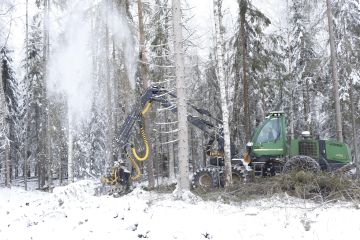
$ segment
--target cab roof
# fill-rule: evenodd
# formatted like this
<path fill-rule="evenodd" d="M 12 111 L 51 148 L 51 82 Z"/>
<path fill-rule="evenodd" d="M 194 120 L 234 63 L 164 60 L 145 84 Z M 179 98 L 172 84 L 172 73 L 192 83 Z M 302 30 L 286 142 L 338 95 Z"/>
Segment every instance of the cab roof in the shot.
<path fill-rule="evenodd" d="M 284 111 L 274 111 L 270 112 L 267 116 L 267 118 L 271 117 L 275 117 L 284 116 L 285 115 Z"/>

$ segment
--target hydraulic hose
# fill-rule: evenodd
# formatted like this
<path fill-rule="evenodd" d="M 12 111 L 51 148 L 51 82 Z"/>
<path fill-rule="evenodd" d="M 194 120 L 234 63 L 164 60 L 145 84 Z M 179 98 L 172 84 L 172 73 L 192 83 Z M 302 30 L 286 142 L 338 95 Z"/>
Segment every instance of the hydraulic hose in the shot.
<path fill-rule="evenodd" d="M 144 115 L 150 108 L 152 104 L 152 102 L 150 101 L 148 101 L 145 106 L 143 110 L 142 110 L 140 114 L 142 115 L 140 116 L 144 116 Z"/>
<path fill-rule="evenodd" d="M 147 139 L 144 127 L 141 126 L 140 129 L 140 133 L 143 139 L 143 140 L 145 147 L 145 152 L 144 156 L 140 157 L 137 153 L 136 149 L 132 146 L 131 149 L 132 153 L 137 160 L 140 161 L 145 161 L 148 157 L 150 152 L 150 148 Z M 140 113 L 141 116 L 144 117 L 144 115 L 150 108 L 152 104 L 152 102 L 150 101 L 148 101 L 145 106 L 143 110 Z"/>
<path fill-rule="evenodd" d="M 126 154 L 127 158 L 131 161 L 131 163 L 135 169 L 136 175 L 132 176 L 131 177 L 132 180 L 134 181 L 139 179 L 141 175 L 141 172 L 139 167 L 135 160 L 127 153 Z"/>
<path fill-rule="evenodd" d="M 145 152 L 144 156 L 140 157 L 137 153 L 135 148 L 133 147 L 131 147 L 132 152 L 135 158 L 139 161 L 144 161 L 148 158 L 150 151 L 149 145 L 146 137 L 145 131 L 143 127 L 140 127 L 140 133 L 143 139 L 143 140 L 145 147 Z"/>

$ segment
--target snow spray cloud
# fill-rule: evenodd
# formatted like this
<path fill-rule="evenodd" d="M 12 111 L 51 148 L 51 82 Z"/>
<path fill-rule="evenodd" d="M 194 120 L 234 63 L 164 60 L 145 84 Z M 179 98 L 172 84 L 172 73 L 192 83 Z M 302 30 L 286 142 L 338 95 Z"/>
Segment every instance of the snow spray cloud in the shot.
<path fill-rule="evenodd" d="M 91 20 L 88 16 L 89 10 L 96 7 L 102 6 L 100 12 L 101 21 L 105 24 L 106 17 L 107 19 L 109 28 L 109 32 L 113 35 L 116 46 L 123 51 L 125 59 L 125 65 L 132 88 L 135 89 L 135 78 L 137 59 L 137 54 L 133 37 L 126 19 L 114 10 L 112 8 L 106 7 L 98 1 L 93 1 L 73 0 L 75 1 L 68 1 L 67 11 L 58 19 L 63 19 L 59 26 L 64 29 L 56 38 L 61 40 L 57 49 L 50 58 L 49 75 L 49 91 L 55 93 L 65 93 L 67 97 L 70 114 L 80 120 L 85 119 L 90 111 L 94 84 L 92 74 L 94 72 L 92 60 L 92 41 L 94 41 L 92 32 Z"/>
<path fill-rule="evenodd" d="M 109 25 L 108 23 L 110 33 L 114 36 L 115 44 L 118 49 L 122 49 L 125 59 L 125 65 L 130 83 L 133 90 L 135 89 L 136 79 L 135 81 L 135 76 L 137 68 L 137 50 L 133 35 L 129 27 L 129 24 L 124 16 L 119 14 L 119 13 L 115 8 L 110 6 L 107 6 L 102 9 L 101 13 L 102 15 L 102 19 L 108 18 Z"/>
<path fill-rule="evenodd" d="M 65 16 L 62 16 L 62 21 L 60 24 L 64 31 L 57 37 L 61 40 L 54 53 L 50 58 L 49 71 L 49 86 L 50 93 L 62 93 L 66 95 L 69 108 L 69 114 L 75 115 L 81 119 L 85 117 L 89 111 L 91 104 L 91 92 L 93 84 L 91 76 L 92 72 L 91 47 L 91 24 L 85 17 L 85 11 L 90 7 L 86 5 L 86 1 L 82 1 L 68 1 L 68 11 Z"/>

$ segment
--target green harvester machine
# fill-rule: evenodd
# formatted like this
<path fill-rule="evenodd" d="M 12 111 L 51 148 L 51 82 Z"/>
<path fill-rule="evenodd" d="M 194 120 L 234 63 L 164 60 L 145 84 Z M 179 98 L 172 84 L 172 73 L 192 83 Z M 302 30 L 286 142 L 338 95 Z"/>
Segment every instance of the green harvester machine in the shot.
<path fill-rule="evenodd" d="M 325 171 L 333 171 L 342 167 L 348 164 L 352 161 L 351 153 L 347 144 L 339 142 L 335 140 L 322 140 L 312 137 L 308 131 L 302 132 L 301 137 L 294 139 L 290 139 L 287 135 L 286 129 L 287 129 L 284 112 L 271 112 L 253 133 L 251 140 L 247 145 L 244 157 L 240 159 L 234 155 L 232 157 L 232 174 L 234 182 L 242 181 L 245 174 L 252 172 L 256 176 L 273 176 L 282 172 L 289 172 L 294 170 Z M 223 170 L 224 162 L 222 156 L 211 157 L 209 166 L 197 170 L 194 174 L 192 182 L 193 187 L 216 187 L 223 184 Z"/>
<path fill-rule="evenodd" d="M 261 174 L 273 175 L 275 172 L 284 171 L 288 171 L 294 168 L 298 168 L 318 170 L 329 171 L 334 170 L 351 162 L 351 153 L 347 144 L 332 140 L 322 140 L 313 138 L 308 131 L 303 131 L 301 138 L 295 139 L 287 139 L 285 116 L 284 112 L 271 112 L 262 123 L 254 132 L 251 142 L 247 144 L 247 153 L 245 156 L 245 161 L 253 165 L 255 171 L 261 170 Z"/>

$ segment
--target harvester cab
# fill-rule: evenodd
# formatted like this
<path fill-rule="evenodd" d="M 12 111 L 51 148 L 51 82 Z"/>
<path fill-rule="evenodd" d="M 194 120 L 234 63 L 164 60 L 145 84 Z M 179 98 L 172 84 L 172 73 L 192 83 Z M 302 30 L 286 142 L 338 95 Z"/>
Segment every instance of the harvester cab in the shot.
<path fill-rule="evenodd" d="M 247 145 L 247 151 L 243 160 L 250 165 L 257 175 L 272 175 L 282 171 L 289 171 L 295 168 L 307 169 L 316 171 L 321 170 L 327 171 L 336 169 L 343 166 L 351 161 L 351 154 L 348 146 L 344 143 L 333 140 L 321 140 L 312 138 L 309 131 L 303 132 L 300 138 L 287 140 L 285 115 L 284 112 L 271 112 L 253 133 L 252 140 Z"/>
<path fill-rule="evenodd" d="M 251 151 L 253 159 L 260 159 L 264 157 L 268 158 L 271 157 L 282 157 L 287 154 L 286 141 L 286 135 L 285 116 L 283 112 L 271 112 L 262 123 L 254 132 L 251 143 L 247 145 L 252 145 L 252 151 Z"/>

